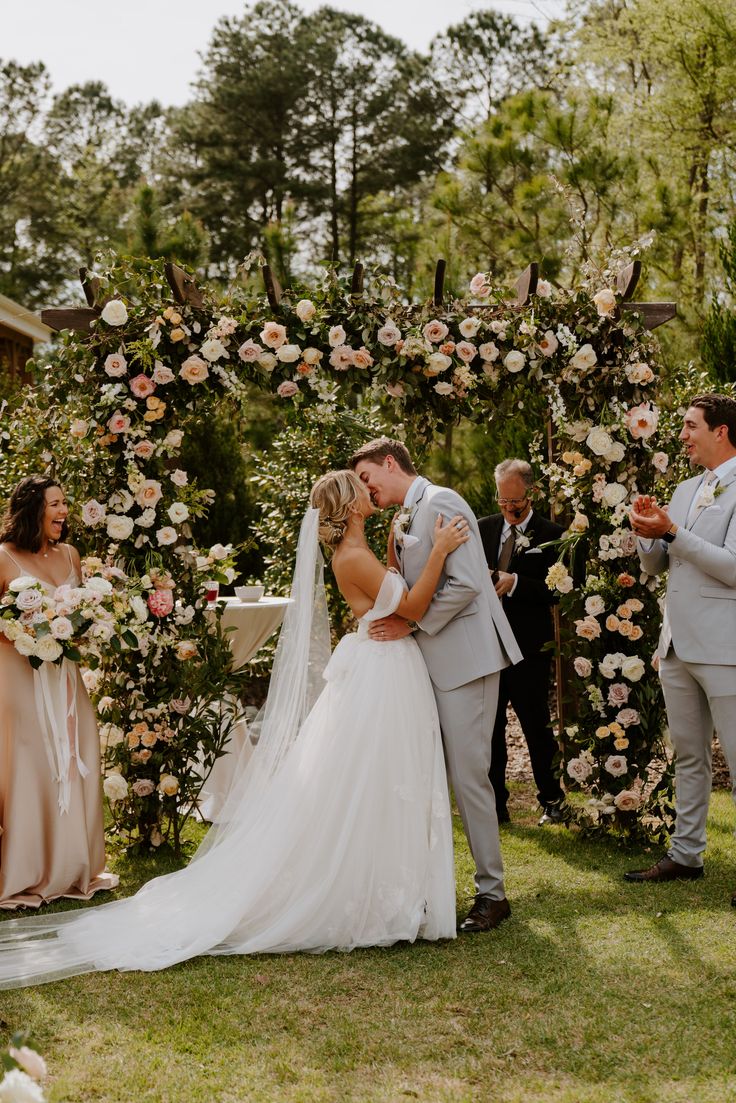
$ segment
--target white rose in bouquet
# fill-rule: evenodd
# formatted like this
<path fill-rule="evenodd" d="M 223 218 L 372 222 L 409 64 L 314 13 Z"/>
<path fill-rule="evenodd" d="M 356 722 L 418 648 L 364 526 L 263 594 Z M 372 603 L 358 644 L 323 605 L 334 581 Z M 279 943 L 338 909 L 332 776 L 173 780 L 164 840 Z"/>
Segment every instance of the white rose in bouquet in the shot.
<path fill-rule="evenodd" d="M 26 632 L 21 631 L 16 637 L 14 641 L 14 645 L 19 654 L 29 657 L 35 653 L 36 643 L 35 639 Z"/>
<path fill-rule="evenodd" d="M 0 1103 L 44 1103 L 44 1096 L 41 1087 L 25 1072 L 17 1068 L 8 1071 L 0 1084 Z"/>
<path fill-rule="evenodd" d="M 43 661 L 56 662 L 63 654 L 63 646 L 51 635 L 44 635 L 37 640 L 34 653 L 36 657 Z"/>
<path fill-rule="evenodd" d="M 25 612 L 33 611 L 41 607 L 43 603 L 43 595 L 39 589 L 33 589 L 29 588 L 21 591 L 15 599 L 15 606 Z"/>
<path fill-rule="evenodd" d="M 12 592 L 18 593 L 23 590 L 37 586 L 39 581 L 32 576 L 18 576 L 8 584 L 7 589 Z"/>

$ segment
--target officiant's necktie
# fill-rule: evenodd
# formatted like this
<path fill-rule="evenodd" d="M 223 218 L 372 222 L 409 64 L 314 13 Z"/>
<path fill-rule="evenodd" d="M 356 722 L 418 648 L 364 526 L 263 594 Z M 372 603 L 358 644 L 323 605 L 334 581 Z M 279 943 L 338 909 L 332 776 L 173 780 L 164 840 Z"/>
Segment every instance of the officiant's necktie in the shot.
<path fill-rule="evenodd" d="M 692 504 L 687 521 L 687 527 L 691 527 L 709 503 L 704 492 L 709 488 L 714 488 L 718 481 L 718 477 L 713 470 L 706 471 L 706 473 L 697 491 Z"/>
<path fill-rule="evenodd" d="M 501 546 L 498 561 L 498 570 L 506 572 L 508 570 L 515 546 L 515 540 L 516 526 L 511 526 Z"/>

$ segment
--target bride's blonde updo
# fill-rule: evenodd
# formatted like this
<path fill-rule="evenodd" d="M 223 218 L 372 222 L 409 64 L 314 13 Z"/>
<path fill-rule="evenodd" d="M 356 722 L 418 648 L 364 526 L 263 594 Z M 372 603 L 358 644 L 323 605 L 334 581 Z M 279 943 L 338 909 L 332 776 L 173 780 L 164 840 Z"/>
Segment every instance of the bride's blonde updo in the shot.
<path fill-rule="evenodd" d="M 310 496 L 311 507 L 318 509 L 320 515 L 319 538 L 329 549 L 334 550 L 344 537 L 351 514 L 351 508 L 358 498 L 363 489 L 363 485 L 353 470 L 339 470 L 326 473 L 314 484 Z"/>

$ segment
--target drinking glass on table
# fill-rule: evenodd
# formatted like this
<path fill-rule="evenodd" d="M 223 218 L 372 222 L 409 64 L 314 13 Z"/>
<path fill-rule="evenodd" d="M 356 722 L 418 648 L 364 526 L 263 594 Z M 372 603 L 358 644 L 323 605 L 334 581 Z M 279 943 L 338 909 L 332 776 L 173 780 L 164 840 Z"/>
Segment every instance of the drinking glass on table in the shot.
<path fill-rule="evenodd" d="M 209 605 L 214 605 L 217 601 L 219 593 L 219 582 L 215 580 L 206 580 L 204 583 L 204 588 L 206 600 Z"/>

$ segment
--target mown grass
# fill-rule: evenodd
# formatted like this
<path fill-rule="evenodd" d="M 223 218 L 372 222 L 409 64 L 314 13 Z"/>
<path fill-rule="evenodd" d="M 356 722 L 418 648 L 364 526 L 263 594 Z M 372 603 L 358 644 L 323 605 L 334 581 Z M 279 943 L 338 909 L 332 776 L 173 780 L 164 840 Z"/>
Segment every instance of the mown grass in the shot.
<path fill-rule="evenodd" d="M 169 1103 L 311 1103 L 341 1100 L 532 1103 L 721 1103 L 736 1097 L 736 913 L 728 904 L 736 883 L 735 813 L 727 793 L 713 795 L 706 877 L 699 882 L 649 886 L 627 885 L 620 875 L 652 855 L 627 851 L 609 842 L 588 842 L 562 828 L 536 829 L 530 793 L 516 790 L 527 809 L 502 836 L 513 917 L 496 932 L 448 943 L 407 945 L 343 955 L 196 959 L 159 974 L 102 974 L 1 995 L 2 1038 L 19 1028 L 30 1029 L 51 1070 L 49 1100 L 117 1103 L 149 1099 Z M 457 833 L 459 912 L 464 912 L 472 894 L 470 864 L 461 831 Z M 150 876 L 150 862 L 117 862 L 126 893 Z"/>

